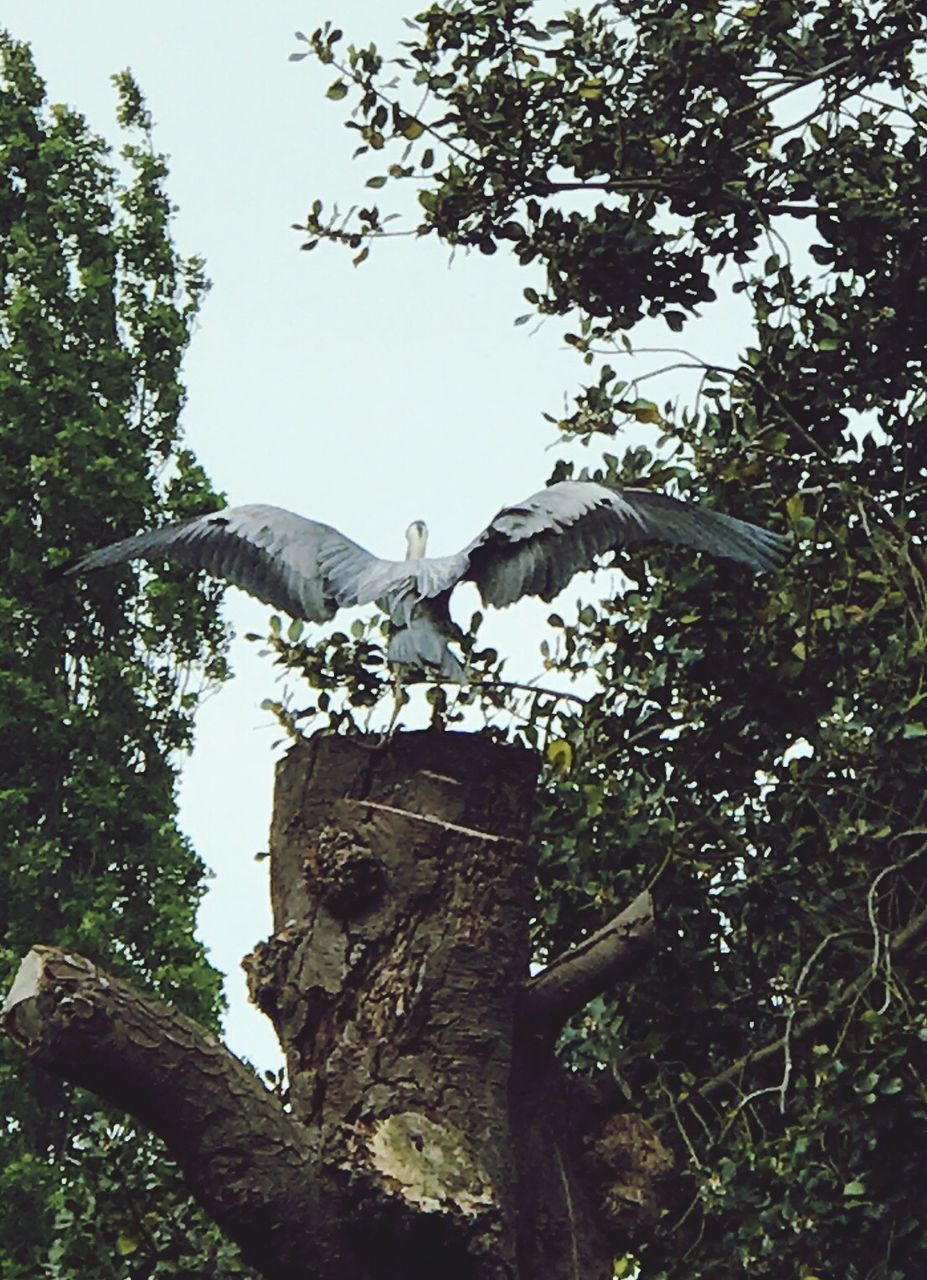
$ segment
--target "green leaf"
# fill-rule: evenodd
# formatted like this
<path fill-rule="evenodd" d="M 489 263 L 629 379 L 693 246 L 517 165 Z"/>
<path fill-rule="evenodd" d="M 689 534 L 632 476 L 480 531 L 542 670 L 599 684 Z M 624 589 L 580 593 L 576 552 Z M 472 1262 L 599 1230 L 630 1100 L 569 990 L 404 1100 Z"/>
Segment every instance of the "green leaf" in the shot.
<path fill-rule="evenodd" d="M 326 92 L 326 96 L 330 99 L 335 100 L 341 100 L 347 95 L 348 87 L 343 79 L 338 79 L 330 86 Z"/>
<path fill-rule="evenodd" d="M 815 121 L 812 121 L 809 126 L 809 129 L 816 142 L 821 146 L 826 146 L 830 141 L 830 137 L 827 131 L 819 124 Z"/>
<path fill-rule="evenodd" d="M 585 80 L 580 86 L 579 91 L 579 96 L 583 99 L 589 101 L 595 101 L 602 97 L 603 83 L 601 79 L 596 77 Z"/>
<path fill-rule="evenodd" d="M 638 399 L 630 405 L 627 411 L 637 421 L 643 423 L 659 423 L 663 421 L 661 413 L 655 404 L 649 400 Z"/>
<path fill-rule="evenodd" d="M 548 762 L 560 773 L 568 773 L 572 767 L 573 759 L 573 749 L 569 742 L 561 739 L 553 741 L 548 745 L 546 753 Z"/>

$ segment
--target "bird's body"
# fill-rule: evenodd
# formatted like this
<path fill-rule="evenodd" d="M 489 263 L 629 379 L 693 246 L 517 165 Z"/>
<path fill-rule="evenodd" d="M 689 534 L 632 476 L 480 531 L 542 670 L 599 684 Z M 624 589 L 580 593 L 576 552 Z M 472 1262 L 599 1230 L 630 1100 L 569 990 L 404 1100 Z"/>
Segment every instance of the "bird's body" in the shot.
<path fill-rule="evenodd" d="M 394 624 L 388 656 L 394 668 L 422 670 L 440 679 L 465 680 L 466 672 L 447 646 L 455 633 L 449 615 L 449 595 L 460 581 L 474 581 L 486 605 L 504 606 L 527 594 L 551 601 L 578 571 L 594 567 L 594 557 L 628 543 L 648 539 L 681 544 L 744 562 L 757 571 L 772 568 L 784 558 L 787 540 L 756 525 L 658 493 L 629 488 L 620 491 L 590 481 L 562 481 L 501 512 L 461 552 L 445 557 L 426 556 L 427 528 L 417 520 L 407 530 L 407 558 L 393 561 L 376 557 L 331 527 L 272 506 L 248 505 L 230 508 L 127 538 L 86 555 L 66 571 L 78 575 L 138 559 L 170 559 L 207 572 L 296 617 L 319 623 L 332 617 L 339 608 L 378 602 Z"/>

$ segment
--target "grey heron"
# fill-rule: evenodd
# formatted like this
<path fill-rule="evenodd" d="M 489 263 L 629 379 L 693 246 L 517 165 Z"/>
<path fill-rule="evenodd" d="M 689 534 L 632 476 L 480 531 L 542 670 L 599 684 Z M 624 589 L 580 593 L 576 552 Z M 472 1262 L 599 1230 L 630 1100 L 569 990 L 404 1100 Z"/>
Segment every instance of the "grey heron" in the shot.
<path fill-rule="evenodd" d="M 443 557 L 426 557 L 427 529 L 423 521 L 414 521 L 406 532 L 407 550 L 404 561 L 378 558 L 333 528 L 273 506 L 243 504 L 132 536 L 87 554 L 64 571 L 75 576 L 136 560 L 174 560 L 240 587 L 258 599 L 295 617 L 318 623 L 330 619 L 339 608 L 377 602 L 392 622 L 387 658 L 394 671 L 417 670 L 440 680 L 465 682 L 466 671 L 447 646 L 455 634 L 449 611 L 449 597 L 459 582 L 474 581 L 485 604 L 500 607 L 531 594 L 550 602 L 578 571 L 595 567 L 595 557 L 629 543 L 648 539 L 684 545 L 745 563 L 758 572 L 775 567 L 785 557 L 788 540 L 759 526 L 661 493 L 635 488 L 611 488 L 595 482 L 566 480 L 555 483 L 516 505 L 504 508 L 461 552 Z"/>

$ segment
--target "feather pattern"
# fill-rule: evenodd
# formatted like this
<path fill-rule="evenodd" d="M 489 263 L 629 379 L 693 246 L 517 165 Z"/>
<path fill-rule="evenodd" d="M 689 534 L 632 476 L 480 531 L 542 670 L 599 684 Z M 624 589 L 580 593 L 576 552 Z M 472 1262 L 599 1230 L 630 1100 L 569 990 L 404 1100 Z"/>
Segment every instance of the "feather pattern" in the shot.
<path fill-rule="evenodd" d="M 525 595 L 536 595 L 551 601 L 579 571 L 593 567 L 596 556 L 621 546 L 648 539 L 685 545 L 744 562 L 757 571 L 773 568 L 784 559 L 789 541 L 753 524 L 652 491 L 629 488 L 619 491 L 592 482 L 566 481 L 553 485 L 516 506 L 503 509 L 464 552 L 468 563 L 460 577 L 475 581 L 485 604 L 504 606 Z"/>
<path fill-rule="evenodd" d="M 245 504 L 137 535 L 91 552 L 65 571 L 80 575 L 135 560 L 169 559 L 206 572 L 240 587 L 270 606 L 317 623 L 329 619 L 342 607 L 378 602 L 394 623 L 388 656 L 395 667 L 429 669 L 445 679 L 464 680 L 464 670 L 446 646 L 455 634 L 448 613 L 449 594 L 460 580 L 474 581 L 486 605 L 504 606 L 527 594 L 551 601 L 578 571 L 593 567 L 596 557 L 625 544 L 650 539 L 684 545 L 743 562 L 758 571 L 773 568 L 784 559 L 789 541 L 756 525 L 662 494 L 634 488 L 619 490 L 583 480 L 556 483 L 516 505 L 503 509 L 475 539 L 455 555 L 393 561 L 376 557 L 332 527 L 272 506 Z"/>
<path fill-rule="evenodd" d="M 380 561 L 332 528 L 272 506 L 247 505 L 219 511 L 131 537 L 90 553 L 68 569 L 69 574 L 81 574 L 132 561 L 168 559 L 202 570 L 241 588 L 270 606 L 314 622 L 332 618 L 339 607 L 374 600 L 374 595 L 359 597 L 359 585 Z"/>

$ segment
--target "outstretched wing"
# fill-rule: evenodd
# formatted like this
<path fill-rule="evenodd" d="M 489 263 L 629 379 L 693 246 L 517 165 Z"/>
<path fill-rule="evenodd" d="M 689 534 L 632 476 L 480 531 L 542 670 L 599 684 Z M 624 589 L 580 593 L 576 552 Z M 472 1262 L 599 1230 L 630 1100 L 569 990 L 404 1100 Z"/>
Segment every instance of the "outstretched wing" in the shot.
<path fill-rule="evenodd" d="M 753 524 L 663 494 L 631 488 L 618 491 L 592 482 L 563 481 L 546 488 L 522 503 L 502 510 L 482 533 L 460 554 L 469 562 L 459 577 L 476 582 L 484 603 L 502 607 L 527 594 L 551 601 L 577 572 L 593 567 L 595 555 L 645 538 L 684 545 L 743 562 L 758 571 L 775 567 L 785 556 L 789 540 Z"/>
<path fill-rule="evenodd" d="M 247 505 L 226 509 L 131 537 L 89 553 L 65 571 L 69 574 L 82 574 L 139 559 L 169 559 L 207 572 L 241 588 L 262 601 L 293 616 L 318 622 L 329 619 L 340 606 L 369 603 L 400 573 L 400 563 L 380 560 L 326 524 L 314 522 L 282 509 L 264 505 Z"/>

